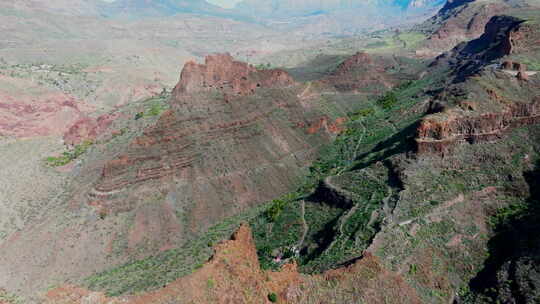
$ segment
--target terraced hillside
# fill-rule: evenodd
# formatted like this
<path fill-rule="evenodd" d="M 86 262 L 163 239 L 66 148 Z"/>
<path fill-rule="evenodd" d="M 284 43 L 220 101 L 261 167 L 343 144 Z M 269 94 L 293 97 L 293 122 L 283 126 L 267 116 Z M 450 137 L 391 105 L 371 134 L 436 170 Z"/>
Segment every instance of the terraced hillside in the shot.
<path fill-rule="evenodd" d="M 150 265 L 170 258 L 177 266 L 184 259 L 178 250 L 175 257 L 158 256 L 93 276 L 87 280 L 87 286 L 98 292 L 94 293 L 81 289 L 59 288 L 49 294 L 50 299 L 59 300 L 70 294 L 77 299 L 93 296 L 105 301 L 104 291 L 112 295 L 125 295 L 108 300 L 138 303 L 142 298 L 126 294 L 144 290 L 155 290 L 146 295 L 157 303 L 178 302 L 188 299 L 203 303 L 226 302 L 230 295 L 239 303 L 257 302 L 316 303 L 338 302 L 343 303 L 488 303 L 492 300 L 537 302 L 537 262 L 535 237 L 525 231 L 536 227 L 536 183 L 540 146 L 540 131 L 537 118 L 540 92 L 540 77 L 534 68 L 540 51 L 537 8 L 506 10 L 507 15 L 490 18 L 482 36 L 457 47 L 434 60 L 422 77 L 395 87 L 384 95 L 366 101 L 349 114 L 344 130 L 333 142 L 324 148 L 297 190 L 256 209 L 216 226 L 206 239 L 234 228 L 236 223 L 247 222 L 252 228 L 253 240 L 247 235 L 218 245 L 213 259 L 189 276 L 180 278 L 161 289 L 162 281 L 135 279 L 136 289 L 120 283 L 119 278 L 149 272 L 157 279 L 167 268 L 155 273 Z M 251 261 L 250 271 L 239 266 L 235 259 L 252 250 L 257 250 L 259 267 Z M 239 270 L 254 277 L 245 284 L 232 280 Z M 510 240 L 517 245 L 511 249 L 500 245 Z M 185 290 L 186 284 L 200 284 L 194 291 Z M 238 234 L 249 234 L 243 226 Z M 234 242 L 243 244 L 241 251 Z"/>

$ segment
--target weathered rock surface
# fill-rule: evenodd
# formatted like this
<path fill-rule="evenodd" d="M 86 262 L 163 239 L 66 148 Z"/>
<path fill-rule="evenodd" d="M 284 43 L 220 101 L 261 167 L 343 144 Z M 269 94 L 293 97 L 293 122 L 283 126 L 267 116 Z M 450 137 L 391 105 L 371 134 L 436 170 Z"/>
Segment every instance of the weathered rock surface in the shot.
<path fill-rule="evenodd" d="M 446 51 L 452 48 L 457 44 L 461 42 L 477 38 L 484 33 L 484 29 L 486 25 L 492 17 L 503 12 L 507 5 L 502 2 L 493 2 L 470 0 L 456 0 L 454 1 L 448 1 L 444 7 L 433 17 L 424 24 L 424 27 L 433 30 L 428 30 L 429 36 L 425 43 L 425 47 L 418 51 L 418 53 L 426 53 L 433 55 Z"/>
<path fill-rule="evenodd" d="M 540 96 L 534 99 L 532 103 L 515 104 L 509 107 L 506 111 L 487 113 L 477 115 L 458 110 L 448 110 L 444 112 L 426 117 L 419 126 L 416 140 L 419 153 L 435 153 L 444 154 L 454 147 L 456 143 L 463 142 L 475 143 L 499 139 L 508 131 L 513 128 L 529 124 L 535 124 L 540 123 Z"/>
<path fill-rule="evenodd" d="M 105 114 L 96 118 L 84 117 L 75 122 L 66 132 L 63 137 L 65 143 L 69 145 L 74 145 L 79 144 L 85 141 L 94 141 L 98 136 L 106 131 L 117 117 L 114 115 Z"/>
<path fill-rule="evenodd" d="M 317 119 L 319 127 L 304 117 L 305 111 L 285 90 L 295 82 L 284 71 L 276 70 L 259 71 L 244 63 L 234 61 L 230 55 L 207 56 L 205 65 L 187 63 L 171 100 L 171 109 L 163 114 L 156 125 L 146 130 L 143 135 L 135 139 L 126 151 L 105 166 L 102 175 L 93 192 L 94 198 L 112 198 L 117 191 L 125 190 L 128 186 L 141 184 L 147 181 L 170 177 L 185 179 L 191 189 L 189 193 L 199 197 L 198 204 L 204 205 L 216 200 L 227 201 L 231 199 L 244 207 L 246 203 L 269 199 L 276 189 L 285 189 L 286 182 L 295 176 L 282 164 L 290 163 L 300 167 L 305 164 L 312 152 L 313 146 L 304 139 L 311 134 L 322 134 L 317 131 L 323 127 L 330 133 L 337 133 L 338 126 L 326 123 L 326 118 Z M 265 171 L 265 186 L 253 184 L 249 181 L 241 182 L 255 167 Z M 255 95 L 257 89 L 266 94 L 264 100 Z M 223 196 L 218 195 L 224 191 L 235 194 Z M 280 111 L 283 118 L 275 116 Z M 209 186 L 209 180 L 214 180 Z"/>
<path fill-rule="evenodd" d="M 206 56 L 204 64 L 198 64 L 192 61 L 186 63 L 182 72 L 179 83 L 175 89 L 175 94 L 191 93 L 199 91 L 216 89 L 221 90 L 230 94 L 241 95 L 249 95 L 254 93 L 257 88 L 262 87 L 285 87 L 295 84 L 294 80 L 285 71 L 278 69 L 258 70 L 253 66 L 243 62 L 235 61 L 230 54 L 218 54 Z"/>
<path fill-rule="evenodd" d="M 438 57 L 434 64 L 449 64 L 453 71 L 449 86 L 440 96 L 450 95 L 461 99 L 452 107 L 443 108 L 442 112 L 426 116 L 418 128 L 416 141 L 419 154 L 432 153 L 445 154 L 459 142 L 473 143 L 498 139 L 506 132 L 516 127 L 540 122 L 540 97 L 537 92 L 538 82 L 529 83 L 525 65 L 511 60 L 503 60 L 500 69 L 517 71 L 520 82 L 516 83 L 514 77 L 500 72 L 495 68 L 485 69 L 501 58 L 540 48 L 538 42 L 530 27 L 517 18 L 505 16 L 495 16 L 487 23 L 485 32 L 481 37 L 466 44 L 459 45 L 450 52 Z M 469 92 L 464 95 L 443 93 L 451 92 Z M 495 84 L 503 89 L 492 89 Z M 474 77 L 484 81 L 473 81 Z"/>
<path fill-rule="evenodd" d="M 374 94 L 378 94 L 396 85 L 400 80 L 390 76 L 386 72 L 392 65 L 392 63 L 377 56 L 372 56 L 364 52 L 358 52 L 343 62 L 328 76 L 321 80 L 322 84 L 327 84 L 333 87 L 339 91 L 350 91 L 359 90 Z"/>

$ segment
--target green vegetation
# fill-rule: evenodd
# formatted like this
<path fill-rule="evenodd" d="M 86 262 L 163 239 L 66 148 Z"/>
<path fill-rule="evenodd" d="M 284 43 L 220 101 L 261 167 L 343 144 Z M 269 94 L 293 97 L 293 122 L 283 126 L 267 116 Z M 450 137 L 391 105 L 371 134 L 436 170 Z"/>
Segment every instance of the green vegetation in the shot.
<path fill-rule="evenodd" d="M 212 289 L 214 288 L 216 284 L 214 280 L 211 278 L 210 277 L 207 281 L 207 285 L 208 289 Z"/>
<path fill-rule="evenodd" d="M 73 147 L 73 148 L 67 151 L 63 152 L 61 156 L 55 157 L 47 157 L 45 160 L 46 164 L 51 167 L 57 167 L 66 165 L 78 158 L 86 152 L 94 143 L 93 141 L 87 140 L 82 143 Z"/>
<path fill-rule="evenodd" d="M 20 297 L 10 294 L 5 291 L 1 289 L 0 290 L 0 303 L 11 304 L 24 304 L 23 299 L 20 298 Z"/>
<path fill-rule="evenodd" d="M 146 110 L 136 113 L 134 119 L 137 120 L 147 117 L 155 117 L 160 115 L 169 108 L 168 99 L 170 98 L 170 94 L 165 91 L 159 95 L 155 97 L 149 99 L 144 102 Z"/>
<path fill-rule="evenodd" d="M 197 238 L 186 242 L 184 246 L 165 251 L 157 255 L 140 260 L 133 261 L 113 269 L 93 275 L 85 279 L 84 285 L 92 290 L 104 291 L 109 296 L 116 296 L 126 294 L 131 294 L 155 289 L 163 286 L 202 267 L 203 263 L 207 261 L 213 253 L 212 245 L 222 240 L 229 238 L 242 222 L 248 221 L 265 210 L 269 205 L 262 205 L 249 210 L 236 216 L 228 218 L 214 226 Z M 207 282 L 207 286 L 215 286 L 216 281 Z"/>
<path fill-rule="evenodd" d="M 257 64 L 255 67 L 256 69 L 261 70 L 265 70 L 272 69 L 272 65 L 269 63 L 265 63 L 267 64 L 260 63 L 262 64 Z"/>
<path fill-rule="evenodd" d="M 273 303 L 276 303 L 278 299 L 277 295 L 275 293 L 272 293 L 268 294 L 268 300 Z"/>
<path fill-rule="evenodd" d="M 384 96 L 377 100 L 377 104 L 383 108 L 385 110 L 390 110 L 398 101 L 396 96 L 394 92 L 391 91 L 387 93 Z"/>
<path fill-rule="evenodd" d="M 409 81 L 378 99 L 366 102 L 363 108 L 348 115 L 349 119 L 346 130 L 339 135 L 334 142 L 323 148 L 318 159 L 310 168 L 310 172 L 293 196 L 283 199 L 275 200 L 264 213 L 249 222 L 252 227 L 261 265 L 265 269 L 277 269 L 284 263 L 292 259 L 296 260 L 302 271 L 310 273 L 323 271 L 360 256 L 378 230 L 381 219 L 380 215 L 383 205 L 392 206 L 397 199 L 396 193 L 400 186 L 394 181 L 391 164 L 377 162 L 395 154 L 403 153 L 411 149 L 410 142 L 415 133 L 415 122 L 421 116 L 409 110 L 416 104 L 417 96 L 423 88 L 434 80 Z M 321 184 L 328 176 L 334 176 L 330 182 L 348 193 L 348 202 L 329 201 L 318 193 Z M 307 233 L 303 224 L 304 220 L 308 228 Z"/>

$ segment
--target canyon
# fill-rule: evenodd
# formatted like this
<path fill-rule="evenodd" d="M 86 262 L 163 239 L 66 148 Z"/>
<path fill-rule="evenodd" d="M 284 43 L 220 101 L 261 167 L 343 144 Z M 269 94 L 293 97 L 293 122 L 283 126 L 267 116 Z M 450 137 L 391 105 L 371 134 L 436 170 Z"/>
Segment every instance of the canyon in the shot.
<path fill-rule="evenodd" d="M 0 219 L 0 303 L 467 303 L 482 304 L 501 299 L 508 303 L 535 303 L 538 299 L 537 247 L 533 246 L 538 216 L 537 180 L 540 156 L 540 6 L 531 0 L 426 1 L 374 1 L 369 8 L 385 6 L 404 13 L 403 27 L 347 36 L 357 25 L 315 34 L 310 27 L 327 17 L 345 22 L 343 2 L 330 2 L 319 8 L 311 1 L 276 2 L 258 14 L 260 23 L 249 20 L 241 10 L 253 10 L 258 1 L 244 1 L 231 11 L 200 1 L 120 1 L 113 3 L 75 2 L 68 9 L 64 2 L 37 3 L 33 0 L 7 5 L 5 13 L 22 31 L 9 33 L 14 45 L 0 48 L 0 140 L 1 162 Z M 44 27 L 43 47 L 54 41 L 68 41 L 44 53 L 44 63 L 33 60 L 41 51 L 15 53 L 12 46 L 23 42 L 37 29 L 23 24 L 17 13 L 40 24 L 62 14 L 59 26 L 76 18 L 96 27 L 94 33 L 72 29 L 70 38 L 54 36 L 55 26 Z M 63 63 L 53 64 L 85 37 L 108 37 Z M 95 49 L 121 37 L 128 51 L 109 45 L 96 62 Z M 267 22 L 291 18 L 293 24 L 269 27 Z M 317 37 L 314 42 L 299 43 L 302 37 Z M 258 49 L 258 41 L 270 47 Z"/>

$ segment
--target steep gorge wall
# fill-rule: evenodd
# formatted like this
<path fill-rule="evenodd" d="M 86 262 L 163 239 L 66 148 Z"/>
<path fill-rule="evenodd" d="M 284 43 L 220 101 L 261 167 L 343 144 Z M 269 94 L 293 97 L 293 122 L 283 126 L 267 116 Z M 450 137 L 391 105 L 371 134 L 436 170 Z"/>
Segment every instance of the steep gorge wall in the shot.
<path fill-rule="evenodd" d="M 429 153 L 444 154 L 450 152 L 453 147 L 461 142 L 465 142 L 474 143 L 499 139 L 508 131 L 514 128 L 525 125 L 540 123 L 540 96 L 534 98 L 533 103 L 523 103 L 511 105 L 507 110 L 499 112 L 487 113 L 476 115 L 457 110 L 450 110 L 442 113 L 429 116 L 423 119 L 417 131 L 417 136 L 416 140 L 418 153 L 422 154 Z"/>
<path fill-rule="evenodd" d="M 434 63 L 451 62 L 453 82 L 446 90 L 450 93 L 452 89 L 462 87 L 462 91 L 477 92 L 475 99 L 466 97 L 453 106 L 447 107 L 441 112 L 426 116 L 422 121 L 417 131 L 416 143 L 419 154 L 428 153 L 445 154 L 460 142 L 473 143 L 498 139 L 506 132 L 518 126 L 540 123 L 540 95 L 538 95 L 539 79 L 529 79 L 526 69 L 526 65 L 506 60 L 489 71 L 484 68 L 507 56 L 540 50 L 538 30 L 513 17 L 495 16 L 486 26 L 485 33 L 479 38 L 456 48 L 450 52 L 439 57 Z M 517 78 L 504 71 L 510 69 L 517 71 Z M 498 93 L 488 86 L 498 87 Z"/>

